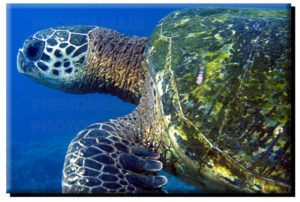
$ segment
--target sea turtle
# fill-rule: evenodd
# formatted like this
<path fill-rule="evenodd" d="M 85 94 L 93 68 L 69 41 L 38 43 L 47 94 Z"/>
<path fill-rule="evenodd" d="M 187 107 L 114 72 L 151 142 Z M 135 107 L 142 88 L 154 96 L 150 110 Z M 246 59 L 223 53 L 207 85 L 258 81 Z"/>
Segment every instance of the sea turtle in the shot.
<path fill-rule="evenodd" d="M 62 185 L 64 193 L 161 193 L 168 179 L 157 174 L 162 168 L 183 180 L 208 192 L 277 193 L 292 193 L 291 112 L 291 74 L 292 70 L 290 9 L 226 8 L 189 8 L 172 12 L 160 21 L 149 38 L 127 36 L 116 31 L 94 26 L 63 26 L 40 31 L 27 39 L 18 54 L 17 62 L 18 70 L 37 82 L 68 93 L 91 93 L 96 92 L 114 94 L 123 100 L 138 105 L 130 115 L 94 124 L 79 132 L 69 145 L 64 165 Z"/>

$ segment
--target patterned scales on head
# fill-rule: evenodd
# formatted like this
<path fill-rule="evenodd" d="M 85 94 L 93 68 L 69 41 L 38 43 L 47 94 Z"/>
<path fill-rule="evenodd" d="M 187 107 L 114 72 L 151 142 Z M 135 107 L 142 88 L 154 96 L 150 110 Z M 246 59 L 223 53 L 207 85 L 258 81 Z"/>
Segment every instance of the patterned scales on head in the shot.
<path fill-rule="evenodd" d="M 64 166 L 63 193 L 163 193 L 162 188 L 167 182 L 166 178 L 157 174 L 162 168 L 187 182 L 208 192 L 281 193 L 291 193 L 291 187 L 291 79 L 292 64 L 291 57 L 290 14 L 288 9 L 192 8 L 173 12 L 161 20 L 149 38 L 131 37 L 108 29 L 91 26 L 76 26 L 52 28 L 39 32 L 26 40 L 18 55 L 18 70 L 37 82 L 70 93 L 81 93 L 100 92 L 118 96 L 123 100 L 138 105 L 130 115 L 92 125 L 77 134 L 69 146 Z"/>

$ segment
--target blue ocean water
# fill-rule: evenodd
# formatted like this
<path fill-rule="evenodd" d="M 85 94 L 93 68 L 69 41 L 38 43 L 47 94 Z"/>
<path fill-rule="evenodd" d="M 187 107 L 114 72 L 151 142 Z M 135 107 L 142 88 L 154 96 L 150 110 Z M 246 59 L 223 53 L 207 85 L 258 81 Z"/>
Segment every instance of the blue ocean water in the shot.
<path fill-rule="evenodd" d="M 17 53 L 26 38 L 40 30 L 52 27 L 66 25 L 95 25 L 115 30 L 128 35 L 149 36 L 158 22 L 169 13 L 175 10 L 188 7 L 203 6 L 215 6 L 217 5 L 186 5 L 182 4 L 152 5 L 100 5 L 84 5 L 26 4 L 7 4 L 7 34 L 8 38 L 7 57 L 7 163 L 7 193 L 60 193 L 62 173 L 64 158 L 68 145 L 78 132 L 93 123 L 125 115 L 131 112 L 136 106 L 124 102 L 113 96 L 100 94 L 74 95 L 60 92 L 36 83 L 25 76 L 18 73 L 16 63 Z M 170 193 L 203 193 L 202 191 L 181 181 L 168 173 L 163 172 L 168 178 L 169 182 L 164 188 Z M 289 8 L 290 4 L 246 5 L 219 4 L 217 6 L 246 7 L 244 6 L 261 7 Z"/>

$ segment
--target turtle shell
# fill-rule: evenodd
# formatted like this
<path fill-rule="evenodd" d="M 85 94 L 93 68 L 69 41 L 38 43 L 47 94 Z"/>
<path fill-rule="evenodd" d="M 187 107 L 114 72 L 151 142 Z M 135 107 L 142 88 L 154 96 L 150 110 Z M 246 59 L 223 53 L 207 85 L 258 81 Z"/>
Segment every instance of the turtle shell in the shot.
<path fill-rule="evenodd" d="M 214 191 L 268 192 L 285 193 L 290 192 L 291 174 L 291 138 L 292 134 L 291 119 L 291 74 L 292 70 L 290 9 L 226 8 L 196 8 L 176 11 L 161 20 L 153 32 L 149 40 L 146 51 L 146 61 L 157 91 L 159 108 L 165 127 L 166 138 L 170 141 L 179 160 L 179 166 L 182 171 L 179 176 L 205 190 Z"/>

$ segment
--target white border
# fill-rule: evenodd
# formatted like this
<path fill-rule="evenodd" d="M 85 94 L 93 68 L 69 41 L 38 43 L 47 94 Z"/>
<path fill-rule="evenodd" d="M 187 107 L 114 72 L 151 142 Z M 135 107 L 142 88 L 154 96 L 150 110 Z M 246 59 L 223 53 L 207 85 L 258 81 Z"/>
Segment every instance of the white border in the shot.
<path fill-rule="evenodd" d="M 296 0 L 288 1 L 279 0 L 269 1 L 227 1 L 229 0 L 216 1 L 212 0 L 208 1 L 186 0 L 183 2 L 178 1 L 148 0 L 138 1 L 130 0 L 126 1 L 106 0 L 99 1 L 95 0 L 76 1 L 56 0 L 49 1 L 33 0 L 24 2 L 20 0 L 17 1 L 9 0 L 0 1 L 0 23 L 1 27 L 0 50 L 0 92 L 1 96 L 0 103 L 1 101 L 0 116 L 0 153 L 1 157 L 0 192 L 0 200 L 4 201 L 8 200 L 35 201 L 51 201 L 55 200 L 82 201 L 82 200 L 89 201 L 94 200 L 101 201 L 115 201 L 123 200 L 153 202 L 153 200 L 173 200 L 180 201 L 184 200 L 193 201 L 207 200 L 226 201 L 251 201 L 255 200 L 264 201 L 274 200 L 277 201 L 288 200 L 295 201 L 300 190 L 298 182 L 299 182 L 299 176 L 296 168 L 296 197 L 281 198 L 283 197 L 276 198 L 272 197 L 242 197 L 244 198 L 236 197 L 224 197 L 226 198 L 214 197 L 203 198 L 193 197 L 186 198 L 178 197 L 166 197 L 168 198 L 158 197 L 154 198 L 150 197 L 145 198 L 137 197 L 124 198 L 108 197 L 97 198 L 89 197 L 88 198 L 78 197 L 67 198 L 63 197 L 58 197 L 54 198 L 50 197 L 31 197 L 23 198 L 25 197 L 11 198 L 6 192 L 6 4 L 9 3 L 292 3 L 292 6 L 295 6 L 297 12 L 298 10 Z M 297 82 L 297 78 L 299 78 L 299 71 L 297 71 L 297 61 L 298 55 L 296 50 L 296 107 L 299 99 L 299 82 Z M 296 119 L 296 132 L 295 130 L 296 138 L 296 157 L 300 156 L 297 147 L 299 144 L 299 138 L 296 137 L 299 130 L 300 120 Z M 298 27 L 299 18 L 296 11 L 296 39 L 297 39 Z M 298 114 L 300 108 L 296 108 L 296 118 Z M 296 47 L 299 47 L 299 40 L 296 41 Z M 296 158 L 296 167 L 297 169 L 299 164 Z"/>

